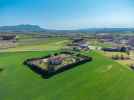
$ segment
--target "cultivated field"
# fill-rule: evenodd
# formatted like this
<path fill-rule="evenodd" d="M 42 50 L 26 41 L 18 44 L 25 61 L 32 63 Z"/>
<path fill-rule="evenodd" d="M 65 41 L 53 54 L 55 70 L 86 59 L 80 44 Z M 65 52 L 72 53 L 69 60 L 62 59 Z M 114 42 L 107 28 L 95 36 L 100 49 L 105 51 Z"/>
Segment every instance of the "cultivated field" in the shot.
<path fill-rule="evenodd" d="M 24 36 L 26 37 L 22 38 L 22 36 L 17 42 L 11 45 L 11 42 L 7 43 L 9 42 L 3 42 L 5 43 L 4 45 L 1 41 L 0 43 L 0 47 L 1 46 L 5 48 L 7 49 L 0 49 L 0 52 L 9 52 L 24 51 L 42 51 L 47 50 L 45 51 L 52 50 L 57 50 L 63 47 L 68 43 L 69 39 L 67 38 L 56 37 L 46 38 L 40 38 L 42 39 L 38 38 L 33 38 Z M 5 46 L 8 45 L 10 46 Z"/>
<path fill-rule="evenodd" d="M 110 52 L 98 51 L 107 57 L 110 58 L 112 58 L 112 56 L 117 56 L 122 57 L 120 56 L 126 57 L 131 59 L 127 59 L 121 60 L 122 59 L 118 60 L 114 60 L 117 62 L 125 66 L 129 67 L 131 67 L 129 66 L 134 64 L 134 53 L 132 50 L 129 55 L 127 53 L 119 52 Z"/>
<path fill-rule="evenodd" d="M 93 51 L 91 52 L 87 52 L 84 54 L 92 56 L 94 60 L 93 61 L 64 72 L 57 75 L 49 79 L 44 79 L 32 71 L 26 66 L 22 64 L 24 60 L 30 57 L 36 57 L 44 55 L 46 55 L 53 51 L 36 51 L 32 52 L 27 52 L 1 53 L 0 60 L 0 67 L 4 69 L 0 73 L 0 100 L 132 100 L 134 97 L 133 92 L 134 94 L 134 86 L 133 81 L 134 83 L 134 71 L 130 70 L 116 62 L 105 57 L 101 54 Z"/>
<path fill-rule="evenodd" d="M 34 72 L 22 63 L 26 60 L 26 59 L 38 57 L 47 55 L 57 51 L 58 50 L 64 47 L 70 40 L 67 38 L 58 38 L 60 37 L 52 38 L 54 37 L 48 38 L 42 38 L 44 39 L 35 38 L 24 36 L 23 38 L 21 37 L 14 47 L 3 49 L 1 49 L 0 58 L 0 100 L 132 100 L 134 97 L 133 92 L 134 94 L 134 72 L 133 70 L 129 68 L 125 62 L 111 60 L 110 58 L 113 54 L 113 53 L 106 53 L 98 51 L 84 51 L 81 53 L 87 56 L 91 56 L 94 60 L 90 62 L 88 62 L 75 68 L 73 68 L 62 73 L 60 73 L 48 79 L 44 79 L 39 75 Z M 93 45 L 98 46 L 98 43 L 96 43 Z M 100 46 L 104 47 L 100 43 L 99 46 Z M 104 44 L 105 46 L 109 46 Z M 114 55 L 116 55 L 116 53 L 114 53 Z M 126 54 L 122 54 L 125 55 L 126 57 Z"/>

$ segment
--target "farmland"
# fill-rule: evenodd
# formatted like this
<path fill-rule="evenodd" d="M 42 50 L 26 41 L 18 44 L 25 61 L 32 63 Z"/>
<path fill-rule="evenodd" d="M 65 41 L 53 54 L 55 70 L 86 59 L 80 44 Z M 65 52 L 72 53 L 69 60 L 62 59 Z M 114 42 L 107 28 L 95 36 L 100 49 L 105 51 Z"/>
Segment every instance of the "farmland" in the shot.
<path fill-rule="evenodd" d="M 120 59 L 115 61 L 119 63 L 120 63 L 120 64 L 128 67 L 129 69 L 130 65 L 134 64 L 133 63 L 133 59 L 134 55 L 132 50 L 129 55 L 127 53 L 119 52 L 108 52 L 98 51 L 107 57 L 110 58 L 112 58 L 112 56 L 119 56 L 119 57 L 123 56 L 125 59 L 125 57 L 130 59 L 126 59 L 122 60 Z"/>
<path fill-rule="evenodd" d="M 45 38 L 39 39 L 41 38 L 35 38 L 28 36 L 22 36 L 16 43 L 15 47 L 8 48 L 4 49 L 1 49 L 0 58 L 0 100 L 37 100 L 93 100 L 130 100 L 134 97 L 133 95 L 134 89 L 133 91 L 134 86 L 133 81 L 134 83 L 134 74 L 133 70 L 128 67 L 126 61 L 116 61 L 111 59 L 110 56 L 118 54 L 111 52 L 104 52 L 100 50 L 94 50 L 78 51 L 83 55 L 94 58 L 91 62 L 85 63 L 76 67 L 57 74 L 49 78 L 50 79 L 43 78 L 38 74 L 31 70 L 28 66 L 23 64 L 24 61 L 31 58 L 36 58 L 46 56 L 54 53 L 65 47 L 69 43 L 71 43 L 70 38 L 64 37 L 53 37 Z M 96 43 L 92 43 L 92 40 L 88 39 L 90 45 L 101 47 L 99 46 L 106 47 L 110 44 Z M 117 53 L 120 54 L 127 55 L 124 53 Z"/>
<path fill-rule="evenodd" d="M 6 40 L 4 43 L 0 42 L 0 46 L 1 44 L 0 48 L 5 46 L 5 49 L 0 49 L 1 52 L 9 52 L 24 51 L 36 51 L 47 50 L 45 51 L 50 50 L 56 50 L 63 47 L 65 44 L 66 46 L 66 42 L 67 44 L 69 40 L 67 39 L 69 38 L 62 38 L 58 37 L 54 38 L 56 37 L 48 38 L 41 38 L 43 39 L 37 38 L 33 38 L 29 36 L 25 35 L 27 36 L 21 36 L 21 38 L 15 43 L 14 44 L 10 42 L 8 43 Z"/>
<path fill-rule="evenodd" d="M 134 0 L 0 0 L 0 73 L 0 100 L 134 100 L 134 17 L 133 19 L 134 11 Z"/>
<path fill-rule="evenodd" d="M 129 70 L 125 67 L 116 62 L 105 57 L 101 54 L 94 51 L 90 52 L 84 52 L 84 54 L 92 56 L 94 60 L 93 61 L 77 67 L 73 69 L 67 71 L 63 73 L 57 75 L 49 79 L 44 79 L 42 78 L 38 75 L 22 64 L 22 62 L 26 59 L 30 57 L 36 57 L 44 55 L 46 55 L 52 51 L 36 51 L 32 52 L 27 52 L 1 53 L 0 60 L 0 66 L 4 69 L 0 74 L 0 99 L 3 100 L 22 100 L 26 99 L 31 100 L 43 100 L 56 100 L 54 99 L 63 100 L 80 100 L 82 99 L 87 100 L 91 99 L 96 100 L 128 100 L 134 98 L 133 94 L 134 90 L 131 88 L 134 88 L 134 74 L 132 70 Z"/>

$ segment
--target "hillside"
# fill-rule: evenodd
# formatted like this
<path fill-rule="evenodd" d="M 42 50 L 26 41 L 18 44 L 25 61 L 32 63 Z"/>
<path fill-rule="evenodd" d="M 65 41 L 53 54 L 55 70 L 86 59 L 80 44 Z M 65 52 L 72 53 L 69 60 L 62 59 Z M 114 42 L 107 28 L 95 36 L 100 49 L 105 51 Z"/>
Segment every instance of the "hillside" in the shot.
<path fill-rule="evenodd" d="M 22 25 L 10 26 L 0 26 L 0 32 L 16 32 L 20 33 L 18 32 L 22 33 L 37 32 L 42 32 L 58 34 L 63 34 L 78 33 L 82 33 L 80 32 L 85 33 L 119 33 L 130 32 L 134 32 L 134 28 L 91 28 L 79 29 L 67 30 L 63 30 L 47 29 L 41 28 L 40 26 L 36 25 L 24 24 L 20 24 Z"/>
<path fill-rule="evenodd" d="M 132 100 L 132 98 L 134 98 L 133 92 L 134 94 L 134 83 L 134 72 L 119 64 L 111 60 L 106 58 L 102 55 L 96 52 L 92 52 L 86 53 L 88 55 L 93 57 L 93 61 L 82 65 L 70 70 L 66 71 L 55 76 L 49 79 L 44 79 L 32 71 L 26 66 L 22 64 L 24 60 L 28 58 L 40 56 L 47 54 L 51 52 L 47 52 L 41 51 L 43 52 L 31 52 L 1 53 L 0 60 L 0 64 L 3 69 L 4 67 L 4 69 L 0 74 L 0 99 L 3 100 L 57 100 Z"/>
<path fill-rule="evenodd" d="M 0 32 L 42 32 L 46 30 L 36 25 L 31 25 L 25 24 L 27 25 L 23 24 L 22 25 L 10 26 L 1 26 L 0 28 Z"/>

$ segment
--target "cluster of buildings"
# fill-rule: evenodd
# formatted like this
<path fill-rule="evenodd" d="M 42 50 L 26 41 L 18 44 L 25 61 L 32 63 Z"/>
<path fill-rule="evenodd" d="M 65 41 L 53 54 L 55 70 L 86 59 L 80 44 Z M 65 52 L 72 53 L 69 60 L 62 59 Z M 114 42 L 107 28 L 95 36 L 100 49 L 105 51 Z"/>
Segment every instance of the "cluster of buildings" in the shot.
<path fill-rule="evenodd" d="M 111 42 L 115 41 L 115 37 L 114 39 L 113 35 L 107 34 L 100 34 L 96 35 L 96 38 L 101 42 Z"/>
<path fill-rule="evenodd" d="M 89 45 L 87 40 L 82 38 L 76 38 L 72 40 L 72 43 L 68 44 L 69 47 L 76 51 L 84 50 L 86 50 L 84 51 L 89 50 Z"/>
<path fill-rule="evenodd" d="M 127 37 L 122 37 L 122 38 L 118 40 L 118 44 L 121 44 L 129 46 L 133 51 L 134 49 L 134 36 L 125 36 Z"/>
<path fill-rule="evenodd" d="M 134 36 L 128 36 L 124 35 L 126 36 L 121 35 L 115 36 L 117 35 L 107 34 L 100 34 L 96 36 L 99 41 L 103 43 L 110 43 L 114 46 L 115 46 L 119 47 L 117 46 L 125 47 L 130 48 L 128 49 L 134 50 Z M 120 47 L 118 48 L 110 48 L 110 50 L 115 51 L 113 50 L 117 51 L 120 51 Z"/>

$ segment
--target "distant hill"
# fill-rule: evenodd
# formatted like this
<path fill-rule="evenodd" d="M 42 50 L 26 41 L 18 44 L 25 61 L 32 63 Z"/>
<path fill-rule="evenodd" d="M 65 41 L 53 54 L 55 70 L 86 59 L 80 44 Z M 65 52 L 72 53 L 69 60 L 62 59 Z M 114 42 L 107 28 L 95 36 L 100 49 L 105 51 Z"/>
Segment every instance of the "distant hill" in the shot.
<path fill-rule="evenodd" d="M 84 28 L 86 29 L 82 29 L 70 30 L 49 30 L 49 32 L 53 32 L 62 33 L 121 33 L 130 32 L 134 32 L 134 28 Z"/>
<path fill-rule="evenodd" d="M 36 25 L 31 25 L 25 24 L 27 25 L 23 24 L 22 25 L 10 26 L 0 26 L 0 32 L 42 32 L 46 31 L 46 30 Z"/>
<path fill-rule="evenodd" d="M 58 34 L 63 34 L 76 33 L 80 33 L 78 32 L 85 33 L 113 33 L 117 32 L 121 33 L 126 32 L 134 32 L 134 28 L 88 28 L 84 29 L 70 30 L 52 30 L 41 28 L 40 26 L 36 25 L 22 24 L 23 25 L 9 26 L 0 26 L 0 32 L 10 32 L 23 33 L 42 32 Z"/>
<path fill-rule="evenodd" d="M 99 33 L 109 33 L 122 32 L 134 32 L 134 28 L 89 28 L 85 29 L 82 29 L 76 30 L 82 32 L 86 32 Z"/>

